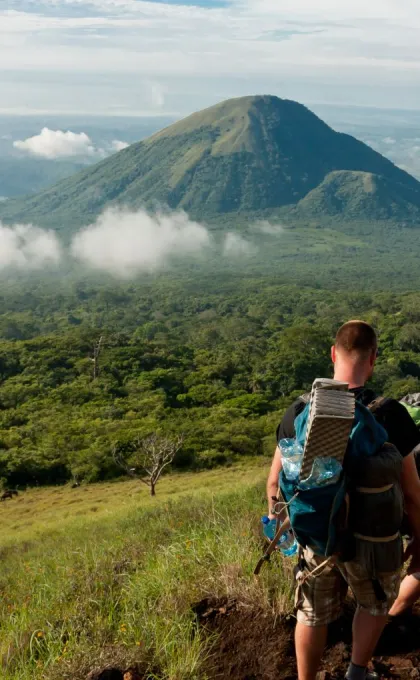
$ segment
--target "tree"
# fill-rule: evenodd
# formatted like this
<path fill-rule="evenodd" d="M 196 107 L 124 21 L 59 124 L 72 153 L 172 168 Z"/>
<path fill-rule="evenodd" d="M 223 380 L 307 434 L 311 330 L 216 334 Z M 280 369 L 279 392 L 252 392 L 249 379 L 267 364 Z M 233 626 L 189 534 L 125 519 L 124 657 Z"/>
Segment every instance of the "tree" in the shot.
<path fill-rule="evenodd" d="M 132 452 L 126 457 L 118 449 L 118 444 L 114 444 L 113 449 L 113 454 L 115 462 L 130 476 L 141 481 L 149 487 L 151 496 L 155 496 L 156 492 L 155 487 L 165 468 L 172 463 L 177 452 L 181 449 L 183 442 L 183 435 L 180 435 L 173 439 L 154 434 L 146 438 L 137 440 L 134 444 L 134 452 Z"/>
<path fill-rule="evenodd" d="M 93 363 L 93 380 L 96 380 L 99 375 L 99 359 L 102 347 L 103 341 L 103 336 L 101 335 L 98 341 L 94 346 L 93 351 L 93 357 L 90 358 Z"/>

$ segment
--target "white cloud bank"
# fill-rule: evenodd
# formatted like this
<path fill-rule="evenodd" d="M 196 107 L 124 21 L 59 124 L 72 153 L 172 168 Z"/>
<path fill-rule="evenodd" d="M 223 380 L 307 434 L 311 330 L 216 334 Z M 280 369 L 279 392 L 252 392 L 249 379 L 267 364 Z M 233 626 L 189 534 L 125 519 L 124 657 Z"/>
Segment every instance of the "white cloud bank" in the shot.
<path fill-rule="evenodd" d="M 12 227 L 6 226 L 0 222 L 0 270 L 12 267 L 28 270 L 38 269 L 43 268 L 47 265 L 57 265 L 61 258 L 61 250 L 59 242 L 54 232 L 43 230 L 31 225 L 16 225 Z"/>
<path fill-rule="evenodd" d="M 90 137 L 85 132 L 77 133 L 70 131 L 54 130 L 44 127 L 39 134 L 28 138 L 24 140 L 17 140 L 12 144 L 16 149 L 37 157 L 51 160 L 75 157 L 85 158 L 102 157 L 121 150 L 129 146 L 126 142 L 115 140 L 110 144 L 108 148 L 96 148 Z"/>
<path fill-rule="evenodd" d="M 224 240 L 223 253 L 224 257 L 247 257 L 256 253 L 257 249 L 255 245 L 238 234 L 229 231 Z"/>
<path fill-rule="evenodd" d="M 63 258 L 71 257 L 90 268 L 124 278 L 129 278 L 144 272 L 152 272 L 162 269 L 176 258 L 199 257 L 206 253 L 212 257 L 222 256 L 228 259 L 249 257 L 259 252 L 256 244 L 237 233 L 227 232 L 220 245 L 205 226 L 190 219 L 184 211 L 149 213 L 144 210 L 132 211 L 128 209 L 111 208 L 107 210 L 92 224 L 78 232 L 73 238 L 69 248 L 62 247 L 55 232 L 28 225 L 5 226 L 0 221 L 0 271 L 7 268 L 15 268 L 28 271 L 59 265 Z"/>
<path fill-rule="evenodd" d="M 136 212 L 119 209 L 109 209 L 98 218 L 97 222 L 78 233 L 73 240 L 71 250 L 72 256 L 93 268 L 106 271 L 117 276 L 128 277 L 142 271 L 153 271 L 164 266 L 173 257 L 199 254 L 212 243 L 209 234 L 205 227 L 189 219 L 186 213 L 181 211 L 169 214 L 159 213 L 151 215 L 142 209 Z"/>

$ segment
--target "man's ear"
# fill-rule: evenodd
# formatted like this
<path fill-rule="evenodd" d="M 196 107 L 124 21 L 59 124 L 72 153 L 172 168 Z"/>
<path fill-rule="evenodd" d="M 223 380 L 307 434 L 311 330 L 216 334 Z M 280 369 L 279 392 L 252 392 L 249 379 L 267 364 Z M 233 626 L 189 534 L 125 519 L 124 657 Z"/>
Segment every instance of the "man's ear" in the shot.
<path fill-rule="evenodd" d="M 377 356 L 377 350 L 376 350 L 372 352 L 370 356 L 370 362 L 369 362 L 371 367 L 373 368 L 375 364 Z"/>
<path fill-rule="evenodd" d="M 331 358 L 334 365 L 336 362 L 336 348 L 334 344 L 331 348 Z"/>

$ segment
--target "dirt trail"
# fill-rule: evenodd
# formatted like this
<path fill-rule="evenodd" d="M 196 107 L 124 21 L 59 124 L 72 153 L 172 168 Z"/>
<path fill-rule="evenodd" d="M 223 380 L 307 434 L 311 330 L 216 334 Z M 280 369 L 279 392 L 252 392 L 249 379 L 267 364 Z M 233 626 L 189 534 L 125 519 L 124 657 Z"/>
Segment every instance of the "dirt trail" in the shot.
<path fill-rule="evenodd" d="M 233 600 L 218 600 L 206 599 L 195 606 L 194 610 L 200 623 L 210 635 L 216 633 L 217 637 L 205 669 L 210 680 L 220 680 L 229 678 L 233 680 L 296 680 L 296 664 L 293 639 L 294 617 L 277 619 L 263 612 L 259 612 Z M 414 615 L 405 627 L 386 629 L 372 666 L 382 677 L 409 680 L 420 679 L 420 616 Z M 327 651 L 324 658 L 320 673 L 322 680 L 337 680 L 343 678 L 350 658 L 352 607 L 350 602 L 348 608 L 341 619 L 331 627 Z"/>

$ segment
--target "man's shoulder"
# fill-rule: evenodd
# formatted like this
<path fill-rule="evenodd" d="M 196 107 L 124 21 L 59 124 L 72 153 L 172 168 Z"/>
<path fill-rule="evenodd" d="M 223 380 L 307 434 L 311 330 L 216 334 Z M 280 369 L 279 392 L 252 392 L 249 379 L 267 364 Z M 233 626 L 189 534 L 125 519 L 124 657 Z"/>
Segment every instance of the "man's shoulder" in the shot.
<path fill-rule="evenodd" d="M 295 435 L 294 422 L 296 418 L 303 410 L 310 399 L 310 395 L 302 395 L 289 406 L 285 412 L 277 429 L 277 442 L 282 438 L 293 438 Z"/>
<path fill-rule="evenodd" d="M 286 416 L 286 414 L 292 415 L 295 417 L 301 413 L 304 409 L 306 405 L 310 402 L 310 393 L 306 394 L 303 394 L 300 396 L 289 406 L 284 415 Z"/>

